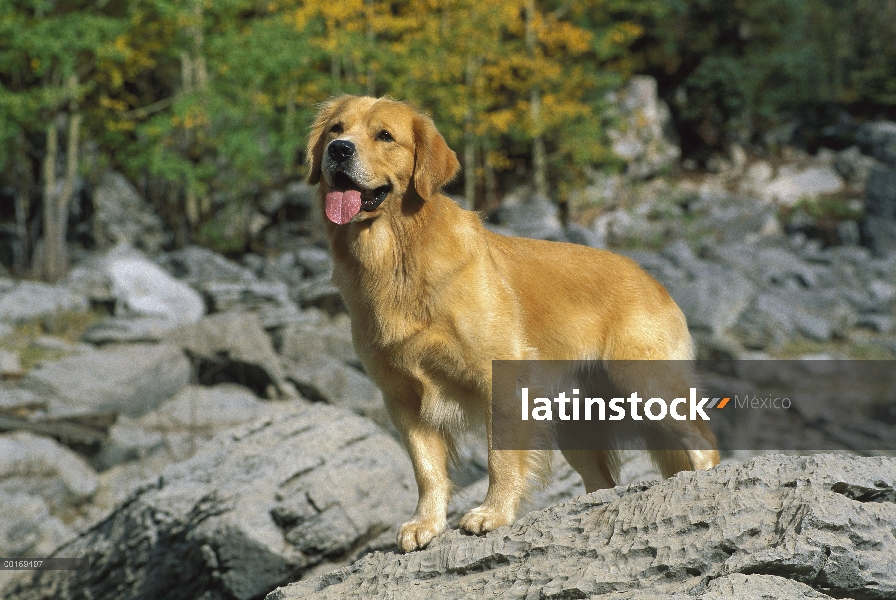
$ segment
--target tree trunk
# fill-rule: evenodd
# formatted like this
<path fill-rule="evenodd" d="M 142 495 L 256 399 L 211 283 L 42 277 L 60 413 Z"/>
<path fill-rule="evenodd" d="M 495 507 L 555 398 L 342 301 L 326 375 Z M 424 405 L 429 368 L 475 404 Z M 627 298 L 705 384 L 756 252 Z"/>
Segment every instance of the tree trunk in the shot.
<path fill-rule="evenodd" d="M 467 64 L 465 78 L 467 94 L 464 122 L 464 187 L 466 208 L 473 211 L 475 207 L 476 183 L 476 170 L 475 166 L 476 154 L 476 141 L 473 129 L 473 93 L 476 64 L 474 59 L 470 58 Z"/>
<path fill-rule="evenodd" d="M 546 197 L 548 193 L 547 180 L 547 168 L 546 153 L 543 136 L 541 114 L 541 93 L 538 84 L 533 83 L 530 93 L 530 115 L 533 131 L 532 151 L 533 173 L 533 186 L 535 194 Z M 526 45 L 531 59 L 535 59 L 537 55 L 535 24 L 535 0 L 527 0 L 525 13 L 526 17 Z"/>
<path fill-rule="evenodd" d="M 29 259 L 31 247 L 28 223 L 30 215 L 31 176 L 26 153 L 26 142 L 24 133 L 20 131 L 16 138 L 15 166 L 14 164 L 16 186 L 15 199 L 16 241 L 13 247 L 14 258 L 13 263 L 17 273 L 24 274 L 29 266 Z"/>

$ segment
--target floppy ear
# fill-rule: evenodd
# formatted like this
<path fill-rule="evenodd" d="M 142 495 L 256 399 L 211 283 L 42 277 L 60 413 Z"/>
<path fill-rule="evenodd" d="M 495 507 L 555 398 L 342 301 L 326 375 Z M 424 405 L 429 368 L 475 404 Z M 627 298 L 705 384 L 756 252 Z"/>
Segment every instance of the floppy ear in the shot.
<path fill-rule="evenodd" d="M 439 191 L 442 187 L 453 179 L 460 167 L 454 151 L 450 149 L 442 136 L 437 130 L 433 122 L 429 117 L 419 114 L 414 117 L 413 127 L 415 142 L 415 161 L 414 184 L 416 191 L 421 198 L 427 199 Z"/>
<path fill-rule="evenodd" d="M 321 176 L 321 169 L 325 135 L 328 122 L 333 115 L 342 105 L 349 96 L 343 95 L 331 99 L 321 104 L 318 114 L 310 130 L 306 154 L 309 167 L 308 184 L 317 185 Z"/>

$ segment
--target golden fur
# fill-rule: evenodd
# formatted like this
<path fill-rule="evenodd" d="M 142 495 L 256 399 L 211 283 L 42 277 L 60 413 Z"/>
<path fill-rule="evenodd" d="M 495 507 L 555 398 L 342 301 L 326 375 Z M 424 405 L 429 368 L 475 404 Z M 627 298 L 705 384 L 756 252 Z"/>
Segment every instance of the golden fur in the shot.
<path fill-rule="evenodd" d="M 430 119 L 406 104 L 386 98 L 340 96 L 323 105 L 313 125 L 309 141 L 310 183 L 320 185 L 321 211 L 341 169 L 349 173 L 365 199 L 376 190 L 389 190 L 385 200 L 373 210 L 358 212 L 346 225 L 324 220 L 334 261 L 333 281 L 341 293 L 351 316 L 354 346 L 366 370 L 382 390 L 389 413 L 413 461 L 419 496 L 416 514 L 400 530 L 397 543 L 405 552 L 424 547 L 446 527 L 446 513 L 451 486 L 446 468 L 459 428 L 484 421 L 489 436 L 488 491 L 484 502 L 461 519 L 461 528 L 479 534 L 513 522 L 529 481 L 545 457 L 534 451 L 492 451 L 489 425 L 492 359 L 689 359 L 693 357 L 690 337 L 683 314 L 663 287 L 628 258 L 583 246 L 502 236 L 485 230 L 477 214 L 464 210 L 438 191 L 459 171 L 458 161 Z M 703 450 L 654 450 L 651 455 L 665 477 L 685 469 L 705 469 L 719 463 L 713 435 L 701 422 L 661 422 L 676 436 Z M 615 457 L 610 451 L 576 451 L 563 454 L 583 478 L 587 491 L 615 485 Z M 346 166 L 336 166 L 328 157 L 328 145 L 336 139 L 352 143 L 356 151 Z"/>

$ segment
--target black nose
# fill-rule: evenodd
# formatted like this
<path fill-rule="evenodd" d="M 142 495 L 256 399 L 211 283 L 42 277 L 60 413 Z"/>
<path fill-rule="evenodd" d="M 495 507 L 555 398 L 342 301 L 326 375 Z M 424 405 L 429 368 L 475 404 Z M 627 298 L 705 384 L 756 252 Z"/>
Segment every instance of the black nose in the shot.
<path fill-rule="evenodd" d="M 333 140 L 328 147 L 328 155 L 338 164 L 342 164 L 352 157 L 355 152 L 355 146 L 352 142 L 345 140 Z"/>

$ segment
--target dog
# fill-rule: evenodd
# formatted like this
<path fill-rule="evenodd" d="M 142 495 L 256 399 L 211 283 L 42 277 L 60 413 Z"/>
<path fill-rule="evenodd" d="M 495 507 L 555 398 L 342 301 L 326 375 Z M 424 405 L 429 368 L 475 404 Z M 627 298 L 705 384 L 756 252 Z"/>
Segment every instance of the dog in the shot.
<path fill-rule="evenodd" d="M 477 214 L 466 210 L 439 192 L 459 172 L 460 164 L 429 116 L 395 99 L 343 95 L 324 103 L 311 127 L 307 151 L 310 184 L 319 186 L 319 204 L 334 263 L 332 280 L 350 313 L 353 344 L 366 371 L 382 391 L 388 412 L 410 455 L 418 488 L 418 504 L 413 518 L 400 527 L 397 544 L 405 552 L 423 548 L 447 528 L 446 514 L 452 486 L 448 473 L 448 459 L 455 457 L 457 434 L 467 425 L 484 422 L 488 439 L 488 491 L 482 504 L 462 517 L 460 528 L 478 535 L 513 522 L 530 480 L 545 464 L 541 451 L 493 450 L 490 422 L 493 359 L 594 359 L 598 360 L 693 359 L 692 344 L 685 317 L 665 288 L 627 257 L 579 245 L 503 236 L 486 230 Z M 708 469 L 719 463 L 714 436 L 703 423 L 674 421 L 670 433 L 693 442 L 688 449 L 655 450 L 650 454 L 665 478 L 683 470 Z M 582 477 L 587 492 L 614 486 L 618 475 L 612 451 L 564 451 L 563 455 Z"/>

